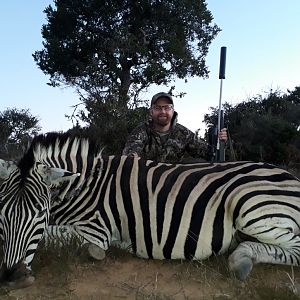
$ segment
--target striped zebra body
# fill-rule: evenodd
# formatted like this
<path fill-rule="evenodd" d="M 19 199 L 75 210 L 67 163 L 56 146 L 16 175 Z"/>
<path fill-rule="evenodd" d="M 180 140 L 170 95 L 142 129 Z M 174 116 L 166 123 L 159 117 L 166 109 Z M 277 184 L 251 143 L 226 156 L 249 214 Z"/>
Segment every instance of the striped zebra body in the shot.
<path fill-rule="evenodd" d="M 288 172 L 269 164 L 248 162 L 234 162 L 218 164 L 166 164 L 143 160 L 137 157 L 117 156 L 104 157 L 88 140 L 80 138 L 68 138 L 64 135 L 49 135 L 39 137 L 33 142 L 31 148 L 21 161 L 17 170 L 13 172 L 4 184 L 19 184 L 17 175 L 20 170 L 28 186 L 33 185 L 36 193 L 27 199 L 29 203 L 44 193 L 46 198 L 45 202 L 50 208 L 49 214 L 41 224 L 47 228 L 47 217 L 55 224 L 72 226 L 77 233 L 87 241 L 105 250 L 113 243 L 129 250 L 141 257 L 159 259 L 205 259 L 212 255 L 226 253 L 236 239 L 240 243 L 229 258 L 230 268 L 243 280 L 251 270 L 253 263 L 260 262 L 299 265 L 300 253 L 300 240 L 298 235 L 300 226 L 300 181 Z M 39 170 L 34 167 L 37 163 L 43 166 L 65 169 L 81 175 L 61 184 L 50 185 L 38 180 Z M 30 259 L 26 259 L 28 251 L 18 256 L 20 251 L 5 250 L 5 254 L 14 252 L 15 258 L 10 260 L 16 264 L 23 259 L 29 265 L 37 245 L 31 242 Z M 9 211 L 1 209 L 1 230 L 5 231 L 3 224 L 13 222 L 13 216 Z M 1 187 L 0 194 L 5 204 L 16 201 Z M 26 228 L 35 235 L 34 240 L 39 240 L 40 236 L 34 234 L 35 223 Z M 15 248 L 18 242 L 24 244 L 25 235 L 19 233 Z M 31 215 L 22 217 L 29 225 Z M 20 221 L 19 228 L 24 228 L 24 222 Z M 4 240 L 11 238 L 2 233 Z M 34 180 L 30 178 L 38 172 Z M 51 200 L 48 193 L 52 194 Z"/>

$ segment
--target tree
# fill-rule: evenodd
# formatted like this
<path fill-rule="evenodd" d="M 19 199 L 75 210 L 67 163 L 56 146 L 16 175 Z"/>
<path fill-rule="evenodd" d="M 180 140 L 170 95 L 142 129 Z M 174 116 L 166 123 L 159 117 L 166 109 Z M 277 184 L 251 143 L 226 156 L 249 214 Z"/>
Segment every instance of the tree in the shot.
<path fill-rule="evenodd" d="M 42 29 L 44 49 L 33 54 L 34 59 L 43 72 L 50 76 L 50 84 L 54 86 L 62 84 L 69 85 L 87 93 L 89 97 L 95 98 L 104 102 L 108 99 L 121 102 L 122 106 L 126 107 L 129 99 L 137 100 L 139 92 L 149 87 L 152 83 L 165 84 L 172 81 L 173 77 L 185 78 L 189 76 L 197 76 L 206 77 L 208 73 L 205 61 L 209 45 L 220 29 L 215 25 L 211 25 L 212 16 L 204 0 L 126 0 L 122 1 L 70 0 L 55 0 L 55 9 L 50 5 L 45 10 L 48 22 Z"/>
<path fill-rule="evenodd" d="M 31 140 L 33 136 L 37 135 L 41 128 L 38 124 L 39 121 L 37 117 L 32 116 L 28 109 L 24 109 L 10 108 L 12 109 L 7 109 L 0 113 L 0 154 L 2 158 L 17 159 L 26 149 L 30 140 Z"/>

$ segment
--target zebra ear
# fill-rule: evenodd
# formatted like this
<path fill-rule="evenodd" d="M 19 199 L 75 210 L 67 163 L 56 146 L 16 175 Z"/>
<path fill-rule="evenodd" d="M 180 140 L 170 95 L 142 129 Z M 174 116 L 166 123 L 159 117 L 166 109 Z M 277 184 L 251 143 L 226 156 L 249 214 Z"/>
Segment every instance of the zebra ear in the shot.
<path fill-rule="evenodd" d="M 63 169 L 57 168 L 46 167 L 43 171 L 44 171 L 42 175 L 44 178 L 47 184 L 52 185 L 58 185 L 66 181 L 70 181 L 75 179 L 76 177 L 80 176 L 80 173 L 74 173 Z"/>
<path fill-rule="evenodd" d="M 1 179 L 5 179 L 8 178 L 11 173 L 17 168 L 16 164 L 12 161 L 7 161 L 0 159 L 0 177 Z"/>

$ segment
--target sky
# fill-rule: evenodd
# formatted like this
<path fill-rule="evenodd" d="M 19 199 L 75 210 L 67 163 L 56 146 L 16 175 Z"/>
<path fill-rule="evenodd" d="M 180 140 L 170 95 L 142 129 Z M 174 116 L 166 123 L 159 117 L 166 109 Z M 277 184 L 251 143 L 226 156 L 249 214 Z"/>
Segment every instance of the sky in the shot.
<path fill-rule="evenodd" d="M 204 113 L 209 113 L 209 107 L 218 107 L 220 98 L 220 85 L 219 74 L 220 50 L 223 46 L 227 48 L 226 65 L 226 77 L 223 81 L 221 101 L 234 105 L 258 95 L 266 95 L 271 89 L 286 92 L 300 85 L 300 34 L 300 0 L 207 0 L 206 3 L 214 18 L 213 23 L 218 25 L 222 30 L 212 42 L 206 59 L 206 63 L 210 72 L 208 79 L 198 78 L 188 78 L 188 84 L 181 81 L 176 81 L 176 92 L 186 92 L 186 96 L 181 99 L 175 99 L 175 108 L 179 115 L 179 122 L 194 131 L 200 128 L 200 134 L 204 133 L 205 126 L 203 122 Z M 52 0 L 31 0 L 23 1 L 12 0 L 0 2 L 0 35 L 1 39 L 0 56 L 0 112 L 8 108 L 29 109 L 30 113 L 40 119 L 39 123 L 42 127 L 42 132 L 68 130 L 73 124 L 64 116 L 72 114 L 74 105 L 79 103 L 78 95 L 70 88 L 54 88 L 47 85 L 49 78 L 38 68 L 33 59 L 32 54 L 36 51 L 42 49 L 42 42 L 41 29 L 46 22 L 44 10 L 49 4 L 53 4 Z M 169 87 L 161 86 L 153 86 L 143 97 L 150 99 L 155 92 L 168 91 Z"/>

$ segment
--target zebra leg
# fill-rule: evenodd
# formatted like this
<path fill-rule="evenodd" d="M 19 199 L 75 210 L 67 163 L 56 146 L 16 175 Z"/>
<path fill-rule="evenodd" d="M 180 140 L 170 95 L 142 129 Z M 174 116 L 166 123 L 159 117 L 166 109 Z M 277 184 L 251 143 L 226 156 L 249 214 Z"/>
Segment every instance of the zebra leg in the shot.
<path fill-rule="evenodd" d="M 103 260 L 105 257 L 105 251 L 97 245 L 86 240 L 81 234 L 77 232 L 76 227 L 72 226 L 64 225 L 49 225 L 45 231 L 45 236 L 44 234 L 45 242 L 45 246 L 49 246 L 54 243 L 58 244 L 60 246 L 67 245 L 65 244 L 70 244 L 73 238 L 77 238 L 80 245 L 87 249 L 88 255 L 92 258 L 96 260 Z"/>
<path fill-rule="evenodd" d="M 259 237 L 259 242 L 246 241 L 239 244 L 239 245 L 229 257 L 229 269 L 234 272 L 237 278 L 244 281 L 251 271 L 254 264 L 261 263 L 281 264 L 290 265 L 300 265 L 300 237 L 291 232 L 286 229 L 283 230 L 280 230 L 281 234 L 276 233 L 271 241 L 271 235 L 265 236 L 265 241 L 262 240 L 262 236 Z"/>
<path fill-rule="evenodd" d="M 84 243 L 83 239 L 81 235 L 77 233 L 73 226 L 65 225 L 47 225 L 49 226 L 45 229 L 44 236 L 44 240 L 46 247 L 50 246 L 54 244 L 59 246 L 61 247 L 64 245 L 70 244 L 72 240 L 72 239 L 77 238 L 80 244 Z"/>

